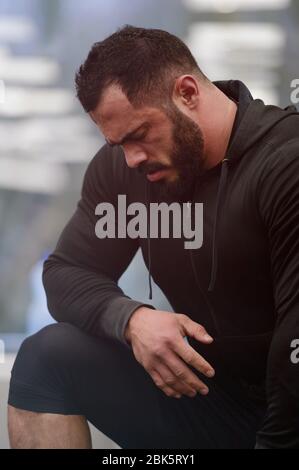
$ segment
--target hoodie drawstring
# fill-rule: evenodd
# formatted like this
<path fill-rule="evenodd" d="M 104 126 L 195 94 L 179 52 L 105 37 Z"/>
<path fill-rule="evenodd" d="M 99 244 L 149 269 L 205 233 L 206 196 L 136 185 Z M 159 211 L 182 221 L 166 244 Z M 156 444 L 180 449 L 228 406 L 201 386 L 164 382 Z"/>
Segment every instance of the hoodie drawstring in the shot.
<path fill-rule="evenodd" d="M 151 183 L 147 182 L 146 189 L 146 194 L 147 214 L 147 241 L 148 261 L 148 272 L 149 292 L 149 299 L 152 300 L 152 286 L 151 265 L 151 247 L 150 226 L 150 211 L 149 207 L 150 203 L 150 184 Z"/>
<path fill-rule="evenodd" d="M 212 252 L 212 264 L 210 281 L 208 289 L 209 292 L 212 292 L 216 283 L 218 266 L 218 224 L 220 216 L 220 208 L 221 206 L 223 193 L 225 189 L 227 181 L 228 170 L 228 166 L 229 158 L 222 159 L 221 173 L 220 177 L 216 204 L 214 225 L 213 229 Z"/>

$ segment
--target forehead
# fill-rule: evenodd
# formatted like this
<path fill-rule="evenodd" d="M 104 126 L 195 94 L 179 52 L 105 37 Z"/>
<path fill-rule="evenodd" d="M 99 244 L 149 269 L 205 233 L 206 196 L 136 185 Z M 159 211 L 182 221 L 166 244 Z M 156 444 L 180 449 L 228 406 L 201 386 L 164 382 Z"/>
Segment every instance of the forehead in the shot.
<path fill-rule="evenodd" d="M 92 116 L 101 129 L 104 134 L 112 132 L 116 134 L 121 134 L 129 130 L 135 126 L 145 121 L 154 123 L 161 120 L 165 115 L 162 111 L 155 107 L 145 106 L 138 108 L 134 108 L 118 85 L 111 85 L 104 92 L 100 102 L 97 107 L 92 113 Z"/>

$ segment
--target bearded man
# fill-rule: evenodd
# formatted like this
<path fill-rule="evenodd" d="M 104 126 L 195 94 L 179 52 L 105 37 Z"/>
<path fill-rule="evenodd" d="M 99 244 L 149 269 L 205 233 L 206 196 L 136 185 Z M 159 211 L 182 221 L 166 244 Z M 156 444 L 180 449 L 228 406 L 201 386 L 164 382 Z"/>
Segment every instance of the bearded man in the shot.
<path fill-rule="evenodd" d="M 11 446 L 17 448 L 89 448 L 91 443 L 87 420 L 123 448 L 222 449 L 276 449 L 299 448 L 299 368 L 291 361 L 292 343 L 299 335 L 299 115 L 294 107 L 282 109 L 253 98 L 244 84 L 235 80 L 212 82 L 202 72 L 188 48 L 180 39 L 164 31 L 126 26 L 101 42 L 95 43 L 76 76 L 77 95 L 84 109 L 105 137 L 106 143 L 89 164 L 77 209 L 65 228 L 54 252 L 45 263 L 43 278 L 50 312 L 58 322 L 27 338 L 19 351 L 12 373 L 9 400 L 9 426 Z M 99 239 L 95 233 L 97 204 L 105 203 L 116 205 L 119 194 L 125 195 L 129 203 L 190 203 L 190 218 L 194 217 L 193 203 L 203 203 L 203 245 L 198 249 L 185 249 L 183 238 L 138 238 L 122 237 Z M 159 311 L 152 305 L 127 297 L 117 282 L 140 247 L 149 272 L 150 290 L 152 277 L 168 298 L 175 312 Z"/>

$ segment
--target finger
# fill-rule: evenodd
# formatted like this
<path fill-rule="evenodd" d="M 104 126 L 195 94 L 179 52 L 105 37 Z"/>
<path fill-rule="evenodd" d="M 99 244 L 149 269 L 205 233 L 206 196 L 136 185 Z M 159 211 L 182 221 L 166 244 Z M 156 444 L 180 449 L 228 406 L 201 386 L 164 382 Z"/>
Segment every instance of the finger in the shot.
<path fill-rule="evenodd" d="M 214 377 L 215 371 L 211 365 L 198 353 L 187 343 L 182 338 L 174 342 L 172 346 L 173 351 L 177 353 L 179 357 L 180 357 L 189 365 L 193 367 L 207 377 L 210 378 Z"/>
<path fill-rule="evenodd" d="M 177 393 L 186 395 L 190 397 L 194 397 L 195 396 L 197 392 L 196 388 L 194 388 L 182 382 L 179 378 L 174 375 L 170 368 L 166 365 L 161 363 L 158 367 L 157 365 L 155 369 L 160 376 L 166 385 L 166 386 L 170 387 L 177 392 Z"/>
<path fill-rule="evenodd" d="M 156 386 L 162 390 L 167 396 L 177 398 L 181 398 L 181 394 L 168 385 L 166 385 L 163 379 L 156 369 L 149 372 L 149 373 Z"/>
<path fill-rule="evenodd" d="M 190 388 L 197 391 L 203 395 L 206 395 L 209 391 L 208 387 L 195 375 L 177 355 L 173 354 L 169 354 L 165 359 L 168 367 L 174 375 L 176 377 L 183 383 L 189 385 Z"/>
<path fill-rule="evenodd" d="M 207 344 L 209 344 L 213 342 L 213 338 L 209 335 L 204 327 L 196 322 L 192 320 L 186 315 L 181 314 L 180 316 L 179 314 L 180 320 L 180 322 L 184 329 L 184 333 L 200 342 Z"/>

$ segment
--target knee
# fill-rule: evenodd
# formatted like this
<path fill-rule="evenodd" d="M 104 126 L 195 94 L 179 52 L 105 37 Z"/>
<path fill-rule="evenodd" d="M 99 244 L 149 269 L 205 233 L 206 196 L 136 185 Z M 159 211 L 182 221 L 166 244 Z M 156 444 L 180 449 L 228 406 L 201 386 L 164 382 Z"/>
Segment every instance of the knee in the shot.
<path fill-rule="evenodd" d="M 25 339 L 20 348 L 12 371 L 12 376 L 17 375 L 19 376 L 26 372 L 26 376 L 30 375 L 30 371 L 34 373 L 41 368 L 43 369 L 52 365 L 55 367 L 67 358 L 67 353 L 70 348 L 68 346 L 73 339 L 76 328 L 66 323 L 58 323 L 47 326 L 35 334 Z"/>

